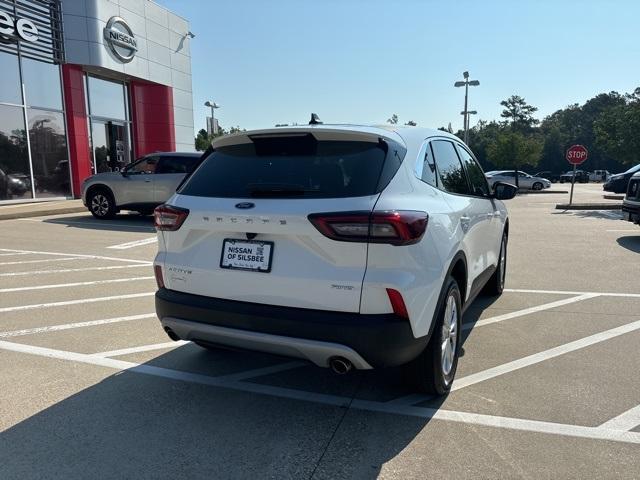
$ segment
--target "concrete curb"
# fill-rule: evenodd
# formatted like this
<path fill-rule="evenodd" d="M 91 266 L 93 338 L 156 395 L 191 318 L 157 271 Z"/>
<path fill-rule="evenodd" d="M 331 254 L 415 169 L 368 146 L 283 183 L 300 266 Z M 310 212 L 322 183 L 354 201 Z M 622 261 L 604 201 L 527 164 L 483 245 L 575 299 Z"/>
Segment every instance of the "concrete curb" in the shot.
<path fill-rule="evenodd" d="M 623 204 L 613 203 L 574 203 L 570 205 L 568 204 L 556 204 L 555 209 L 562 210 L 621 210 Z"/>
<path fill-rule="evenodd" d="M 520 195 L 525 194 L 525 195 L 532 194 L 536 195 L 539 194 L 567 194 L 570 192 L 566 190 L 537 190 L 539 191 L 531 190 L 525 190 L 517 193 Z"/>
<path fill-rule="evenodd" d="M 0 221 L 5 220 L 36 217 L 52 215 L 75 213 L 81 213 L 87 211 L 86 207 L 82 206 L 71 206 L 73 207 L 56 208 L 36 210 L 18 212 L 4 213 L 0 212 Z"/>

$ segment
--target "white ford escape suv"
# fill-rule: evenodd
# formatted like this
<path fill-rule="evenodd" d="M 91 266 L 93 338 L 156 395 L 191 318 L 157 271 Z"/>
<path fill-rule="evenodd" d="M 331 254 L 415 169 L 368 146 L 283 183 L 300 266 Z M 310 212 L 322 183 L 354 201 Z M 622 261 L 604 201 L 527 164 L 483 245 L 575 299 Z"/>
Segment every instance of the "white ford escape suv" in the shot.
<path fill-rule="evenodd" d="M 164 329 L 172 339 L 191 340 L 204 347 L 226 346 L 303 358 L 342 374 L 352 368 L 365 369 L 406 364 L 417 389 L 442 394 L 451 388 L 460 348 L 461 314 L 483 287 L 498 295 L 504 286 L 508 231 L 507 211 L 500 199 L 512 198 L 516 191 L 513 185 L 499 183 L 490 191 L 483 172 L 469 149 L 452 134 L 419 128 L 317 125 L 245 132 L 216 139 L 211 150 L 168 202 L 154 211 L 160 247 L 154 263 L 157 282 L 156 311 Z"/>

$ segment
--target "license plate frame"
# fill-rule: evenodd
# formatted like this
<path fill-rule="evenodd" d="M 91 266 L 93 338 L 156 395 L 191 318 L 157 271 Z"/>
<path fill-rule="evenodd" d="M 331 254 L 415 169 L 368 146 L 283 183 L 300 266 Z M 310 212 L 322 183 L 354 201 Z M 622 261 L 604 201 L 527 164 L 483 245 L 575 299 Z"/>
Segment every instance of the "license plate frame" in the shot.
<path fill-rule="evenodd" d="M 222 245 L 220 261 L 220 268 L 230 270 L 237 270 L 264 273 L 270 273 L 272 269 L 272 265 L 274 246 L 274 242 L 272 241 L 253 240 L 232 238 L 224 238 Z M 229 258 L 225 259 L 225 253 L 227 250 L 227 245 L 233 245 L 237 243 L 243 245 L 255 245 L 263 247 L 268 245 L 269 249 L 267 264 L 267 268 L 254 268 L 238 265 L 229 264 Z"/>

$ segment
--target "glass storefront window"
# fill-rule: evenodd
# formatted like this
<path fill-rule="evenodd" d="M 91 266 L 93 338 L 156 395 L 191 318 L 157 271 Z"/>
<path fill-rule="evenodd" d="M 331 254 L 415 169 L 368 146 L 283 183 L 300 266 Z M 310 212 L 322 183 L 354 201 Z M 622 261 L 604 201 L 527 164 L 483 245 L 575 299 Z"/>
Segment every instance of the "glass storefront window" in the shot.
<path fill-rule="evenodd" d="M 31 179 L 27 147 L 26 132 L 22 107 L 0 105 L 0 200 L 28 199 L 32 198 Z"/>
<path fill-rule="evenodd" d="M 126 120 L 126 100 L 124 86 L 122 83 L 114 82 L 93 77 L 88 77 L 88 87 L 89 107 L 91 115 L 122 120 Z"/>
<path fill-rule="evenodd" d="M 53 112 L 34 109 L 27 109 L 29 129 L 29 138 L 36 193 L 36 198 L 66 196 L 71 195 L 68 152 L 63 113 Z"/>
<path fill-rule="evenodd" d="M 20 73 L 17 56 L 1 52 L 0 53 L 0 72 L 2 72 L 0 76 L 0 102 L 4 102 L 16 104 L 22 104 L 22 93 L 20 78 Z"/>
<path fill-rule="evenodd" d="M 25 93 L 27 105 L 37 107 L 62 110 L 62 102 L 60 76 L 60 70 L 58 65 L 50 64 L 30 59 L 22 58 L 22 65 L 23 81 L 25 85 Z"/>

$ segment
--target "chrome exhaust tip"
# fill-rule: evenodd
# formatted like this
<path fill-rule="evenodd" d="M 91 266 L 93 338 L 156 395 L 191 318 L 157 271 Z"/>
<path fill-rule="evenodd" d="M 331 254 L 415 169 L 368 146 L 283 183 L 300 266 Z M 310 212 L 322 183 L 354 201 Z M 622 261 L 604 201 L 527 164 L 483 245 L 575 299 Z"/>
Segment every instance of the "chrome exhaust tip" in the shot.
<path fill-rule="evenodd" d="M 329 359 L 329 365 L 332 371 L 338 375 L 342 375 L 348 373 L 353 367 L 352 362 L 345 358 L 341 357 L 333 357 Z"/>

